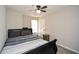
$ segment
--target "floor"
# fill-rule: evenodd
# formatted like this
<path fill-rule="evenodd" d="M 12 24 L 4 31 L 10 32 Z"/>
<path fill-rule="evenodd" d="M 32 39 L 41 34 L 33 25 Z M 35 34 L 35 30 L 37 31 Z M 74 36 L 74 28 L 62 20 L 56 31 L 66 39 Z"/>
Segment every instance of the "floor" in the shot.
<path fill-rule="evenodd" d="M 76 54 L 76 53 L 66 49 L 60 46 L 57 46 L 58 48 L 57 54 Z"/>

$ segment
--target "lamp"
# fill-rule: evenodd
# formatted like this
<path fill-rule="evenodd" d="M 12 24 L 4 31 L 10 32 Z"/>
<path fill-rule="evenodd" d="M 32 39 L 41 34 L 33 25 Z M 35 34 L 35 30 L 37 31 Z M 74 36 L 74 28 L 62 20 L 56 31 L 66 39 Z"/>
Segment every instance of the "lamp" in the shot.
<path fill-rule="evenodd" d="M 35 11 L 39 14 L 41 11 L 39 10 Z"/>

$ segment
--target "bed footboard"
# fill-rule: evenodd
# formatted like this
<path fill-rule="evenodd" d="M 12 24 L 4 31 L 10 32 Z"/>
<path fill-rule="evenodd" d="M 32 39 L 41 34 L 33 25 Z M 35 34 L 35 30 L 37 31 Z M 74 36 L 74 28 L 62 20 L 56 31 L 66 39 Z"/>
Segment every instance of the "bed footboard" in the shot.
<path fill-rule="evenodd" d="M 52 41 L 47 43 L 46 44 L 39 47 L 30 51 L 23 53 L 24 54 L 56 54 L 57 52 L 56 40 L 57 41 L 56 39 Z"/>

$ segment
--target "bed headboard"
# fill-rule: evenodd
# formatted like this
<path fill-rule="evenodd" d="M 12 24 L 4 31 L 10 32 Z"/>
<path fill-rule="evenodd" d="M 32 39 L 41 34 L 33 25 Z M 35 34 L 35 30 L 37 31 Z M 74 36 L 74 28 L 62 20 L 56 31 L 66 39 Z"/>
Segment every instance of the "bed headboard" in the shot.
<path fill-rule="evenodd" d="M 8 29 L 8 38 L 10 38 L 19 36 L 23 36 L 27 35 L 32 34 L 32 28 L 29 28 L 25 27 L 27 28 L 17 29 Z"/>

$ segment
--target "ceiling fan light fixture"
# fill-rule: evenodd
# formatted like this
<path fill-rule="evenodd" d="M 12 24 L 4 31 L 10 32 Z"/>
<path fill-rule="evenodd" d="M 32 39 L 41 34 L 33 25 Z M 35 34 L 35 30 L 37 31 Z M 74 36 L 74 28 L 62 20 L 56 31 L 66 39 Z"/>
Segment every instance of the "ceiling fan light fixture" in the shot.
<path fill-rule="evenodd" d="M 39 10 L 36 11 L 38 14 L 42 12 Z"/>

